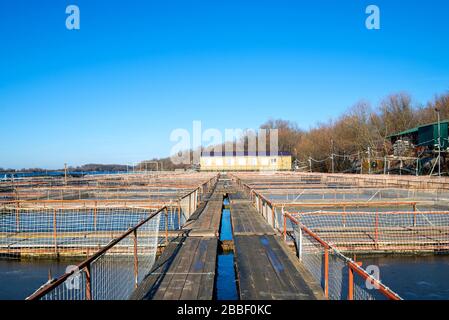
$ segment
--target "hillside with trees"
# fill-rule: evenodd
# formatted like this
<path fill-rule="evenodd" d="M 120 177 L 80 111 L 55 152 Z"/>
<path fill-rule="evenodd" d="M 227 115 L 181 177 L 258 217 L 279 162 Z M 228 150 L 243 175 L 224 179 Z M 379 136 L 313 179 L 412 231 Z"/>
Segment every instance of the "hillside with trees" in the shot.
<path fill-rule="evenodd" d="M 354 105 L 338 118 L 317 124 L 308 130 L 302 130 L 293 122 L 282 120 L 271 120 L 262 125 L 261 128 L 279 128 L 279 150 L 292 152 L 293 158 L 306 162 L 310 157 L 317 160 L 325 158 L 334 153 L 341 156 L 335 160 L 335 166 L 345 167 L 344 161 L 355 155 L 363 153 L 369 149 L 379 156 L 391 154 L 391 145 L 387 137 L 392 134 L 397 133 L 421 125 L 437 122 L 437 115 L 435 109 L 439 108 L 441 119 L 449 119 L 449 94 L 440 95 L 425 105 L 415 104 L 410 95 L 403 93 L 387 96 L 377 107 L 372 107 L 369 103 L 362 101 Z M 330 170 L 330 161 L 322 163 L 317 170 L 326 172 Z"/>

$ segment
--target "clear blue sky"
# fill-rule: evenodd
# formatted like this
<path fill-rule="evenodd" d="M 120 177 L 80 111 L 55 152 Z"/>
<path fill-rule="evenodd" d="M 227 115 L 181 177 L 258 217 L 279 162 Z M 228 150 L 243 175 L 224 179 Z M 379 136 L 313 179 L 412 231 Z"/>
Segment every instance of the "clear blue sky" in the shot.
<path fill-rule="evenodd" d="M 74 165 L 89 163 L 128 163 L 158 156 L 167 156 L 173 145 L 169 140 L 170 132 L 177 127 L 191 130 L 192 120 L 201 120 L 204 128 L 256 128 L 270 117 L 290 119 L 306 129 L 318 122 L 337 116 L 359 100 L 364 99 L 375 105 L 389 93 L 408 91 L 417 103 L 425 103 L 435 95 L 449 90 L 449 0 L 406 1 L 400 0 L 283 1 L 213 0 L 104 1 L 94 0 L 16 0 L 0 2 L 0 167 L 16 168 L 29 167 L 60 168 L 64 162 Z M 381 8 L 381 31 L 370 31 L 365 28 L 365 7 L 374 3 Z M 77 4 L 81 11 L 81 31 L 70 31 L 65 28 L 65 9 L 68 4 Z"/>

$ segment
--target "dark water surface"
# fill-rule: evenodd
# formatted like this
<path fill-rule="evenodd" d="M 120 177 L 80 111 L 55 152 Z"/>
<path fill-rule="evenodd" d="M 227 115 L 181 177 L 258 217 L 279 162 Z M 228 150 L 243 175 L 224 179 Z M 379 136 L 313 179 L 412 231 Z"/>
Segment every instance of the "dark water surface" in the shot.
<path fill-rule="evenodd" d="M 69 260 L 16 260 L 0 258 L 0 300 L 22 300 L 30 295 L 48 280 L 48 273 L 51 268 L 52 277 L 55 278 L 65 273 L 66 267 L 80 262 L 80 260 L 75 261 Z"/>
<path fill-rule="evenodd" d="M 371 265 L 377 265 L 380 269 L 380 277 L 382 282 L 400 295 L 404 300 L 449 300 L 449 255 L 410 256 L 393 256 L 384 256 L 358 257 L 357 259 L 363 262 L 364 267 Z"/>
<path fill-rule="evenodd" d="M 234 266 L 234 253 L 224 253 L 219 255 L 218 256 L 218 273 L 216 283 L 216 296 L 217 300 L 238 300 L 238 295 L 236 285 L 236 280 Z"/>
<path fill-rule="evenodd" d="M 238 296 L 236 278 L 234 266 L 234 256 L 233 252 L 223 252 L 218 255 L 217 266 L 216 291 L 216 299 L 221 300 L 238 300 Z M 222 209 L 222 217 L 220 231 L 220 241 L 233 240 L 233 237 L 231 223 L 231 213 L 229 209 Z M 223 204 L 228 206 L 229 202 L 229 199 L 225 197 Z"/>
<path fill-rule="evenodd" d="M 230 210 L 228 209 L 223 209 L 222 214 L 222 221 L 220 235 L 220 239 L 221 241 L 228 240 L 233 240 L 231 224 L 230 217 Z"/>

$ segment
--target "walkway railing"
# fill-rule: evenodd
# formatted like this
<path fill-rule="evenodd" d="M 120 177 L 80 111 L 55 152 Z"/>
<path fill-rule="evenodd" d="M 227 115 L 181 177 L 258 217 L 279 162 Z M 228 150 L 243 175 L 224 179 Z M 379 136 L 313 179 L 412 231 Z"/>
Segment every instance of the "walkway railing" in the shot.
<path fill-rule="evenodd" d="M 0 255 L 14 256 L 25 255 L 62 255 L 71 256 L 75 255 L 88 256 L 164 206 L 164 211 L 160 218 L 159 231 L 164 231 L 166 242 L 170 236 L 170 231 L 180 230 L 191 215 L 197 208 L 203 194 L 207 193 L 216 180 L 216 176 L 179 198 L 156 205 L 152 202 L 146 203 L 143 199 L 136 202 L 129 200 L 110 201 L 90 200 L 70 200 L 63 201 L 55 200 L 20 203 L 13 203 L 0 207 Z"/>
<path fill-rule="evenodd" d="M 259 193 L 236 178 L 236 181 L 252 200 L 255 208 L 260 213 L 267 223 L 277 230 L 283 233 L 285 241 L 288 238 L 287 229 L 292 230 L 291 235 L 295 241 L 299 259 L 307 270 L 311 273 L 316 282 L 321 285 L 326 298 L 333 300 L 401 300 L 400 296 L 382 283 L 382 282 L 362 268 L 362 264 L 351 259 L 340 252 L 337 247 L 324 240 L 317 234 L 308 228 L 307 224 L 300 222 L 298 218 L 293 216 L 284 210 L 284 204 L 279 205 L 275 204 Z M 412 202 L 405 205 L 410 205 L 415 208 Z"/>
<path fill-rule="evenodd" d="M 349 211 L 344 212 L 332 211 L 301 212 L 289 214 L 306 226 L 322 239 L 343 252 L 404 252 L 408 251 L 419 252 L 449 251 L 449 211 L 379 211 Z M 292 227 L 284 222 L 284 238 Z"/>
<path fill-rule="evenodd" d="M 73 266 L 63 275 L 56 280 L 50 281 L 26 299 L 29 300 L 119 300 L 128 299 L 132 292 L 150 270 L 154 263 L 156 256 L 158 239 L 159 219 L 167 207 L 163 207 L 114 240 L 77 266 Z"/>
<path fill-rule="evenodd" d="M 216 182 L 218 177 L 216 176 L 179 199 L 176 206 L 172 204 L 163 207 L 148 216 L 101 248 L 83 262 L 75 266 L 70 266 L 66 273 L 57 279 L 48 282 L 26 299 L 31 300 L 124 300 L 129 298 L 134 289 L 138 286 L 154 265 L 157 253 L 159 241 L 162 237 L 167 243 L 169 239 L 169 232 L 171 228 L 180 229 L 184 223 L 197 208 L 203 195 L 209 192 L 211 188 Z M 159 234 L 164 231 L 164 236 Z"/>
<path fill-rule="evenodd" d="M 295 227 L 294 230 L 299 259 L 308 271 L 312 274 L 314 278 L 322 287 L 326 298 L 333 300 L 377 300 L 382 299 L 397 300 L 401 300 L 400 296 L 386 286 L 378 279 L 370 274 L 362 268 L 362 264 L 351 259 L 342 254 L 340 251 L 322 239 L 294 217 L 285 212 L 286 217 L 291 220 Z"/>

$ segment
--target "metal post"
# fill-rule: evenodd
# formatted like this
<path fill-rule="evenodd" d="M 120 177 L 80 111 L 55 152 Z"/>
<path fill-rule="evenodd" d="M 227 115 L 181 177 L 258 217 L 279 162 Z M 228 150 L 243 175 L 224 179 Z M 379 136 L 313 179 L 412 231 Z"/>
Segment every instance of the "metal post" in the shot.
<path fill-rule="evenodd" d="M 94 230 L 97 231 L 97 203 L 95 200 L 94 211 Z"/>
<path fill-rule="evenodd" d="M 413 206 L 413 210 L 414 216 L 413 221 L 413 225 L 415 228 L 417 224 L 417 220 L 416 211 L 417 211 L 416 208 L 416 203 L 414 203 Z"/>
<path fill-rule="evenodd" d="M 334 142 L 332 138 L 331 141 L 331 150 L 332 148 L 331 153 L 332 167 L 332 171 L 333 175 L 335 173 L 334 166 Z"/>
<path fill-rule="evenodd" d="M 370 147 L 368 147 L 368 152 L 367 150 L 368 154 L 368 167 L 369 171 L 368 169 L 368 174 L 371 174 L 371 159 L 370 152 L 371 154 L 370 150 L 371 151 Z"/>
<path fill-rule="evenodd" d="M 165 235 L 166 245 L 168 245 L 168 211 L 166 207 L 165 208 Z"/>
<path fill-rule="evenodd" d="M 439 173 L 439 177 L 441 177 L 441 131 L 440 118 L 440 114 L 439 109 L 437 109 L 438 121 L 438 159 Z"/>
<path fill-rule="evenodd" d="M 178 201 L 178 224 L 180 230 L 181 228 L 181 208 L 180 201 Z"/>
<path fill-rule="evenodd" d="M 67 185 L 67 163 L 64 164 L 64 169 L 65 181 L 65 185 Z"/>
<path fill-rule="evenodd" d="M 329 249 L 327 248 L 325 248 L 324 255 L 324 293 L 326 298 L 328 299 L 329 297 L 329 256 Z"/>
<path fill-rule="evenodd" d="M 189 206 L 188 219 L 190 217 L 191 213 L 191 207 L 192 209 L 191 202 L 191 195 L 189 195 Z"/>
<path fill-rule="evenodd" d="M 331 155 L 332 165 L 332 173 L 334 174 L 335 173 L 334 166 L 334 154 Z"/>
<path fill-rule="evenodd" d="M 284 241 L 288 240 L 287 239 L 287 233 L 286 235 L 287 229 L 287 217 L 284 212 L 284 210 L 282 207 L 283 220 L 283 229 Z"/>
<path fill-rule="evenodd" d="M 379 214 L 380 213 L 376 212 L 375 219 L 375 244 L 377 249 L 378 247 L 378 241 L 379 233 L 378 235 L 379 230 L 379 226 L 378 228 L 379 222 Z"/>
<path fill-rule="evenodd" d="M 86 279 L 86 300 L 94 300 L 92 299 L 91 284 L 91 279 L 90 268 L 90 264 L 89 264 L 85 267 Z"/>
<path fill-rule="evenodd" d="M 358 151 L 358 156 L 357 154 L 358 159 L 360 162 L 360 174 L 362 174 L 363 168 L 363 159 L 361 159 L 360 155 L 360 151 Z"/>
<path fill-rule="evenodd" d="M 416 176 L 419 176 L 419 158 L 417 158 L 416 165 Z"/>
<path fill-rule="evenodd" d="M 134 270 L 135 284 L 135 288 L 137 288 L 138 284 L 138 260 L 137 241 L 137 230 L 134 230 L 133 234 L 134 250 Z"/>
<path fill-rule="evenodd" d="M 354 300 L 354 283 L 353 279 L 354 277 L 352 268 L 348 263 L 348 300 Z"/>
<path fill-rule="evenodd" d="M 58 252 L 57 245 L 57 230 L 56 213 L 56 209 L 54 209 L 53 212 L 53 228 L 54 244 L 55 254 L 59 253 Z"/>
<path fill-rule="evenodd" d="M 303 239 L 302 230 L 299 226 L 298 229 L 298 244 L 297 242 L 298 250 L 298 257 L 300 261 L 302 261 L 302 257 L 303 247 L 302 249 Z"/>
<path fill-rule="evenodd" d="M 20 232 L 20 219 L 19 210 L 17 206 L 16 211 L 16 228 L 17 232 Z"/>

